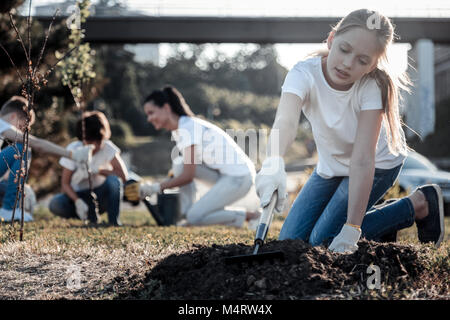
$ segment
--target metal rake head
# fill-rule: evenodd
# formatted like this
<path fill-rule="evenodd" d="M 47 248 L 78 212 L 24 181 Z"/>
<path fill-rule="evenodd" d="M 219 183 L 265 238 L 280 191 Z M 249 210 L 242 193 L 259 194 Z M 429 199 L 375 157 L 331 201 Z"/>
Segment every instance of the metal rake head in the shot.
<path fill-rule="evenodd" d="M 267 252 L 254 254 L 242 255 L 231 256 L 225 258 L 225 262 L 227 265 L 236 264 L 254 264 L 252 263 L 262 264 L 266 262 L 274 263 L 276 261 L 284 261 L 284 253 L 281 251 L 273 251 L 271 252 Z"/>

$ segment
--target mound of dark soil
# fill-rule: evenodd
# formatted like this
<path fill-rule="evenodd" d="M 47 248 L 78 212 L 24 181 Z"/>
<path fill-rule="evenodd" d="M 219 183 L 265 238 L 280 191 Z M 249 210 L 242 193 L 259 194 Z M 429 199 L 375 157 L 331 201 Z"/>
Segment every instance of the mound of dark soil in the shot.
<path fill-rule="evenodd" d="M 424 268 L 415 249 L 411 246 L 360 241 L 358 251 L 347 255 L 331 253 L 324 247 L 313 247 L 300 240 L 288 240 L 268 242 L 261 251 L 269 251 L 282 250 L 286 259 L 274 263 L 266 262 L 262 264 L 242 265 L 225 265 L 224 257 L 251 253 L 252 247 L 242 244 L 235 244 L 223 246 L 216 245 L 211 247 L 199 246 L 190 251 L 170 256 L 156 264 L 146 276 L 145 288 L 133 293 L 134 297 L 153 299 L 307 299 L 325 297 L 355 298 L 367 296 L 378 290 L 368 290 L 368 284 L 377 285 L 376 276 L 374 270 L 368 270 L 369 265 L 373 265 L 379 268 L 379 278 L 382 288 L 395 288 L 397 293 L 407 289 L 413 280 L 417 278 Z"/>

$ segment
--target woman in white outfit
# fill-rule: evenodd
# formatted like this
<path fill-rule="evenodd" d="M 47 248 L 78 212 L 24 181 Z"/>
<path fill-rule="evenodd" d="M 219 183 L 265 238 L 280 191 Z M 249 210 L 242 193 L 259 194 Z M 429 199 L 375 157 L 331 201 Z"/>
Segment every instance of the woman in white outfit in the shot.
<path fill-rule="evenodd" d="M 247 212 L 243 209 L 237 209 L 225 208 L 245 196 L 252 187 L 255 175 L 255 169 L 253 163 L 231 137 L 221 129 L 209 122 L 195 117 L 179 91 L 169 85 L 162 90 L 155 90 L 144 100 L 144 110 L 147 116 L 147 120 L 158 130 L 164 129 L 172 131 L 172 137 L 181 156 L 176 156 L 172 153 L 174 177 L 164 181 L 154 183 L 146 182 L 138 184 L 131 184 L 125 188 L 125 196 L 131 200 L 148 196 L 156 193 L 160 193 L 165 189 L 179 187 L 181 207 L 181 212 L 185 216 L 187 225 L 207 225 L 218 224 L 239 227 L 243 226 L 244 222 L 259 218 L 259 212 Z M 213 186 L 196 202 L 196 188 L 194 178 L 208 183 Z"/>

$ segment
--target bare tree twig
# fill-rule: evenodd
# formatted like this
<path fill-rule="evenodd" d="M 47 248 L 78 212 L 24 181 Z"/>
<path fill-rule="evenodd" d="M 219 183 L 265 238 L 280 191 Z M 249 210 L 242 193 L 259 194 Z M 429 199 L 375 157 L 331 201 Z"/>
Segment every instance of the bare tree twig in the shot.
<path fill-rule="evenodd" d="M 31 46 L 32 48 L 31 39 L 31 7 L 32 1 L 30 0 L 29 3 L 29 10 L 27 20 L 28 39 L 28 55 L 30 58 L 31 60 Z"/>
<path fill-rule="evenodd" d="M 21 44 L 24 51 L 25 57 L 26 55 L 26 59 L 29 63 L 31 61 L 26 48 L 19 31 L 15 23 L 12 15 L 10 11 L 9 14 L 11 24 L 15 31 L 18 38 L 20 44 Z"/>
<path fill-rule="evenodd" d="M 75 47 L 74 47 L 65 53 L 61 58 L 57 60 L 57 62 L 52 65 L 49 69 L 48 73 L 50 74 L 54 69 L 57 65 L 57 64 L 66 58 L 74 51 L 80 48 L 77 46 Z"/>
<path fill-rule="evenodd" d="M 48 29 L 47 30 L 46 35 L 43 46 L 42 46 L 39 57 L 34 68 L 33 72 L 33 76 L 35 75 L 40 65 L 43 55 L 48 39 L 54 22 L 56 17 L 59 12 L 59 9 L 57 9 L 54 14 L 51 22 Z M 30 2 L 31 4 L 31 1 Z"/>

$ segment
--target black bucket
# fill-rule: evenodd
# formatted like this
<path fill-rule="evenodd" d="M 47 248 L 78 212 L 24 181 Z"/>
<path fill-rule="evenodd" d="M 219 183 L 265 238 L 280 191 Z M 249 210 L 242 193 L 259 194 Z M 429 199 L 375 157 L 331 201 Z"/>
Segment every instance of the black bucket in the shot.
<path fill-rule="evenodd" d="M 164 193 L 158 194 L 157 199 L 157 204 L 153 206 L 150 202 L 148 197 L 145 199 L 143 201 L 159 226 L 166 226 L 175 225 L 181 217 L 180 203 L 178 191 L 165 190 Z"/>

